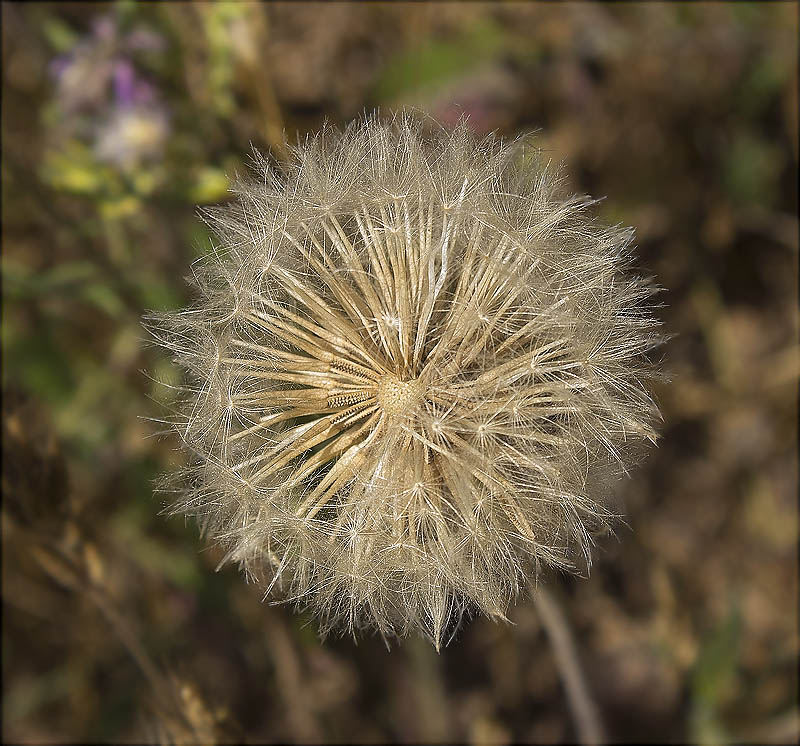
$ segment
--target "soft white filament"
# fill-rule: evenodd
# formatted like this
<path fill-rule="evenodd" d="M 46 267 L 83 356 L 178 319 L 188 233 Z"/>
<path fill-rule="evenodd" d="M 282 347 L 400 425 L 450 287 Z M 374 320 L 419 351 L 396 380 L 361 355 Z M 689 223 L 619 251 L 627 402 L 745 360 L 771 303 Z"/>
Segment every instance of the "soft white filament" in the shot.
<path fill-rule="evenodd" d="M 184 313 L 154 318 L 153 332 L 189 372 L 184 414 L 177 423 L 196 460 L 177 478 L 175 511 L 199 515 L 204 526 L 250 574 L 318 612 L 324 631 L 336 625 L 376 627 L 386 638 L 420 627 L 439 645 L 449 620 L 473 609 L 500 619 L 514 595 L 545 565 L 569 569 L 580 555 L 588 561 L 592 537 L 612 516 L 604 497 L 609 478 L 623 472 L 638 441 L 656 438 L 652 426 L 658 414 L 642 383 L 653 371 L 645 356 L 661 340 L 645 303 L 654 290 L 646 281 L 626 275 L 632 233 L 598 226 L 585 214 L 590 199 L 560 199 L 549 168 L 522 157 L 524 145 L 472 141 L 465 126 L 425 137 L 420 123 L 402 115 L 385 124 L 369 117 L 342 134 L 329 130 L 293 149 L 288 173 L 280 179 L 262 162 L 260 180 L 237 186 L 238 201 L 208 213 L 221 243 L 196 274 L 198 304 Z"/>

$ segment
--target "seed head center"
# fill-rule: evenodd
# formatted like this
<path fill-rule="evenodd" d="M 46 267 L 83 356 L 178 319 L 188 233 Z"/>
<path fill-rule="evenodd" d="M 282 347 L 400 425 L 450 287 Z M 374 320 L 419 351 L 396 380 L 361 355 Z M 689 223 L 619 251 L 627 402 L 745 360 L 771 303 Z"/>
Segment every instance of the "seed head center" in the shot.
<path fill-rule="evenodd" d="M 424 393 L 424 386 L 420 379 L 415 379 L 403 381 L 393 375 L 384 375 L 379 382 L 377 389 L 377 398 L 384 411 L 390 416 L 406 413 L 413 410 L 422 400 Z"/>

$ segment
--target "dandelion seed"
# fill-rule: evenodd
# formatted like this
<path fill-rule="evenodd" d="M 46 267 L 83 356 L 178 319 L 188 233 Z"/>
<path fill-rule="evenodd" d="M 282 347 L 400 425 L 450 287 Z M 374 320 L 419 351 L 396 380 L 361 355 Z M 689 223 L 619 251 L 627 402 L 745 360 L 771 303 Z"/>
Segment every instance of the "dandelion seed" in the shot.
<path fill-rule="evenodd" d="M 338 627 L 376 629 L 387 639 L 421 628 L 438 647 L 448 626 L 467 611 L 502 617 L 510 602 L 544 566 L 574 569 L 613 516 L 606 497 L 610 475 L 625 473 L 637 442 L 654 439 L 658 412 L 643 383 L 654 373 L 646 354 L 662 341 L 647 303 L 655 288 L 646 280 L 628 276 L 632 232 L 599 226 L 588 215 L 589 198 L 561 199 L 551 170 L 520 143 L 474 142 L 463 123 L 452 132 L 425 136 L 420 122 L 402 114 L 386 124 L 371 116 L 340 133 L 330 128 L 292 149 L 287 175 L 278 179 L 262 161 L 259 181 L 239 183 L 235 203 L 207 213 L 220 243 L 194 274 L 199 297 L 195 307 L 179 314 L 151 317 L 152 331 L 189 373 L 183 419 L 176 425 L 195 461 L 176 478 L 174 512 L 198 515 L 208 536 L 223 543 L 249 575 L 317 613 L 323 633 Z"/>

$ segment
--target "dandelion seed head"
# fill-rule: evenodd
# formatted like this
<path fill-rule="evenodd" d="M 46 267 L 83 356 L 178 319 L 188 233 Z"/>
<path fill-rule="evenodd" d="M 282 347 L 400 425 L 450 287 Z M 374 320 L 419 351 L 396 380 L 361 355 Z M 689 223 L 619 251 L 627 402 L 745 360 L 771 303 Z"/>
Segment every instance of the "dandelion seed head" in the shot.
<path fill-rule="evenodd" d="M 561 196 L 557 173 L 523 142 L 474 141 L 463 122 L 453 131 L 427 134 L 421 121 L 403 113 L 387 122 L 368 116 L 341 133 L 330 127 L 290 149 L 290 162 L 282 179 L 257 157 L 258 179 L 238 182 L 235 201 L 205 213 L 218 239 L 207 259 L 193 268 L 196 303 L 184 312 L 150 316 L 152 333 L 186 371 L 185 394 L 177 428 L 193 460 L 172 482 L 174 512 L 198 516 L 205 534 L 228 548 L 227 556 L 274 596 L 314 610 L 322 630 L 372 628 L 388 639 L 421 629 L 438 645 L 462 614 L 479 612 L 501 619 L 513 599 L 545 567 L 573 570 L 590 561 L 592 542 L 612 524 L 611 485 L 638 458 L 638 444 L 654 439 L 658 412 L 646 388 L 655 371 L 647 356 L 661 341 L 649 302 L 655 290 L 651 282 L 630 274 L 632 232 L 600 225 L 591 217 L 589 198 Z"/>

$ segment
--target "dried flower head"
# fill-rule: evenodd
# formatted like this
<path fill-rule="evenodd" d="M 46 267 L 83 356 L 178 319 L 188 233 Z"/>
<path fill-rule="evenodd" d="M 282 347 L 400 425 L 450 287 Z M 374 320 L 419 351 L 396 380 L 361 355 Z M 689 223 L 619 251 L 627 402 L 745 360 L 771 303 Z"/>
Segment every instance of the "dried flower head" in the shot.
<path fill-rule="evenodd" d="M 637 442 L 656 439 L 652 425 L 659 415 L 643 383 L 653 370 L 645 356 L 660 340 L 646 302 L 654 290 L 648 281 L 627 275 L 632 230 L 597 226 L 586 214 L 590 199 L 557 197 L 554 176 L 523 143 L 473 142 L 466 125 L 428 136 L 414 118 L 402 114 L 386 124 L 370 116 L 341 133 L 330 128 L 291 150 L 290 164 L 280 177 L 260 160 L 260 181 L 238 183 L 235 202 L 207 213 L 221 243 L 194 274 L 200 297 L 195 307 L 174 315 L 155 317 L 154 333 L 187 370 L 191 381 L 178 431 L 195 460 L 179 479 L 177 512 L 198 515 L 207 534 L 228 546 L 229 554 L 252 576 L 316 611 L 324 633 L 340 623 L 351 630 L 374 626 L 387 638 L 420 627 L 439 645 L 450 621 L 471 610 L 502 618 L 509 603 L 541 567 L 573 568 L 611 516 L 606 495 L 610 475 L 623 471 Z"/>

